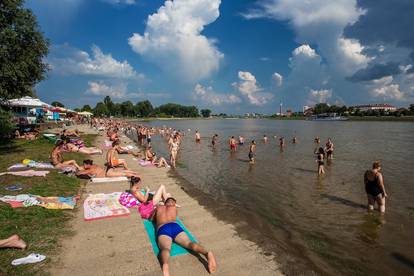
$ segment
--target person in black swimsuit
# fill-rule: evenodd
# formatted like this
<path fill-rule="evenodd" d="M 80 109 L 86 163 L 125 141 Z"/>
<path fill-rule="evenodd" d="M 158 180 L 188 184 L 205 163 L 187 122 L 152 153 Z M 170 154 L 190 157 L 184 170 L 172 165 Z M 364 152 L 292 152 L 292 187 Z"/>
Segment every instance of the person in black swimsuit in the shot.
<path fill-rule="evenodd" d="M 318 164 L 318 175 L 325 174 L 324 167 L 324 161 L 325 153 L 323 148 L 321 146 L 318 151 L 317 160 L 316 160 Z"/>
<path fill-rule="evenodd" d="M 385 188 L 382 175 L 380 171 L 381 171 L 381 164 L 379 161 L 375 161 L 372 166 L 372 170 L 367 170 L 364 175 L 365 190 L 367 194 L 368 204 L 368 210 L 370 211 L 374 210 L 375 201 L 377 202 L 379 211 L 382 213 L 385 213 L 385 198 L 387 197 L 387 193 L 385 192 Z"/>

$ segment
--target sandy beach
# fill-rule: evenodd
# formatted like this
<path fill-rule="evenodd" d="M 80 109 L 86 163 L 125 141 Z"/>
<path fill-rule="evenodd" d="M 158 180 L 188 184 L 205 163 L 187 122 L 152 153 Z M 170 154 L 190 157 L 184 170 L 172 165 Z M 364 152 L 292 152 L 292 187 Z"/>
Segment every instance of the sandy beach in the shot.
<path fill-rule="evenodd" d="M 72 237 L 63 240 L 59 255 L 52 262 L 50 273 L 54 275 L 162 275 L 160 265 L 153 251 L 141 218 L 136 209 L 130 209 L 131 213 L 128 217 L 111 218 L 86 222 L 83 217 L 83 202 L 88 194 L 121 192 L 129 188 L 129 184 L 125 182 L 94 183 L 88 182 L 84 187 L 82 197 L 77 205 L 75 218 L 70 222 L 70 227 L 75 233 Z M 155 190 L 161 184 L 165 185 L 167 189 L 177 200 L 180 205 L 179 216 L 186 226 L 198 240 L 203 245 L 214 252 L 217 260 L 218 267 L 216 275 L 282 275 L 274 256 L 264 253 L 259 246 L 252 242 L 241 238 L 236 231 L 234 226 L 218 219 L 208 210 L 187 194 L 181 186 L 179 179 L 173 177 L 167 168 L 144 168 L 139 166 L 137 161 L 128 155 L 123 155 L 131 169 L 139 172 L 143 180 L 143 185 Z M 190 254 L 170 258 L 171 275 L 208 275 L 205 261 Z M 97 165 L 104 166 L 104 157 L 97 155 L 92 158 Z M 128 137 L 121 136 L 122 145 L 130 145 L 135 144 Z M 96 145 L 102 144 L 105 137 L 97 136 Z M 86 133 L 93 131 L 87 127 L 77 128 Z"/>

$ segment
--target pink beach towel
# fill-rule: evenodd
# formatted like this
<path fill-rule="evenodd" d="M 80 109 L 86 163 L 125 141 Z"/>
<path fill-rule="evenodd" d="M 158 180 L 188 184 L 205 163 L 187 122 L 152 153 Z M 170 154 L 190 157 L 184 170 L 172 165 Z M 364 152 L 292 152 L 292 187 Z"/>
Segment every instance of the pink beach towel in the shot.
<path fill-rule="evenodd" d="M 91 194 L 85 199 L 84 204 L 84 220 L 88 221 L 107 218 L 112 217 L 116 217 L 127 216 L 131 213 L 127 208 L 123 206 L 119 203 L 119 199 L 122 192 L 116 192 L 109 194 Z"/>
<path fill-rule="evenodd" d="M 153 164 L 149 161 L 143 160 L 139 160 L 139 162 L 138 162 L 140 166 L 145 167 L 155 167 L 157 166 Z"/>
<path fill-rule="evenodd" d="M 42 171 L 29 170 L 25 171 L 15 171 L 17 172 L 12 171 L 0 173 L 0 177 L 2 175 L 8 174 L 18 176 L 32 177 L 33 176 L 41 176 L 45 177 L 49 172 L 50 171 Z"/>

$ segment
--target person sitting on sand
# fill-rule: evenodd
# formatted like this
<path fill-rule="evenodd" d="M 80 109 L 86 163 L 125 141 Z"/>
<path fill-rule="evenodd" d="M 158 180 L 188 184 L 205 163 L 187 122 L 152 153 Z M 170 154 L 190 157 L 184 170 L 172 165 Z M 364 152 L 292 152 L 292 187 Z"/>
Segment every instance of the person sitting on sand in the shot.
<path fill-rule="evenodd" d="M 115 140 L 112 144 L 112 148 L 108 150 L 106 162 L 107 160 L 107 166 L 111 168 L 115 168 L 121 166 L 123 166 L 126 170 L 130 170 L 129 169 L 125 160 L 123 159 L 119 159 L 118 156 L 118 146 L 120 145 L 120 141 L 119 140 Z"/>
<path fill-rule="evenodd" d="M 162 167 L 170 167 L 167 162 L 165 158 L 161 157 L 157 158 L 156 153 L 152 151 L 152 146 L 149 146 L 145 151 L 144 157 L 145 155 L 145 160 L 151 162 L 151 163 L 159 168 Z"/>
<path fill-rule="evenodd" d="M 155 209 L 159 203 L 165 200 L 171 196 L 166 190 L 165 185 L 160 185 L 160 186 L 155 193 L 151 193 L 147 186 L 144 193 L 142 191 L 142 182 L 140 177 L 131 177 L 130 184 L 130 189 L 121 194 L 119 200 L 120 204 L 129 208 L 136 206 L 139 206 L 138 210 L 143 218 L 152 219 Z"/>
<path fill-rule="evenodd" d="M 27 246 L 26 242 L 17 235 L 15 234 L 6 239 L 0 240 L 0 248 L 14 248 L 25 249 Z"/>
<path fill-rule="evenodd" d="M 54 168 L 63 169 L 69 167 L 73 167 L 80 171 L 81 167 L 77 164 L 75 160 L 72 160 L 64 161 L 62 154 L 64 150 L 64 143 L 62 140 L 58 140 L 60 141 L 57 141 L 55 146 L 52 150 L 50 158 L 51 159 L 51 163 L 56 167 Z"/>
<path fill-rule="evenodd" d="M 372 170 L 367 170 L 364 175 L 364 181 L 368 202 L 368 210 L 370 211 L 374 210 L 375 203 L 377 203 L 379 211 L 382 213 L 385 213 L 385 198 L 388 196 L 385 190 L 384 182 L 383 177 L 381 173 L 381 164 L 379 161 L 375 161 L 372 166 Z"/>
<path fill-rule="evenodd" d="M 102 150 L 95 147 L 87 147 L 82 143 L 78 143 L 78 145 L 75 144 L 71 142 L 69 138 L 66 138 L 65 143 L 65 149 L 69 152 L 79 152 L 85 154 L 91 155 L 92 154 L 101 154 L 103 153 Z"/>
<path fill-rule="evenodd" d="M 216 270 L 216 263 L 215 258 L 212 252 L 205 249 L 199 244 L 195 242 L 192 242 L 188 236 L 176 221 L 177 217 L 177 212 L 176 199 L 170 197 L 165 200 L 165 206 L 158 206 L 156 210 L 155 217 L 157 232 L 157 241 L 160 252 L 159 256 L 162 268 L 163 276 L 169 276 L 169 266 L 168 264 L 172 243 L 173 242 L 196 253 L 204 255 L 207 259 L 208 263 L 208 269 L 209 273 L 214 273 Z"/>

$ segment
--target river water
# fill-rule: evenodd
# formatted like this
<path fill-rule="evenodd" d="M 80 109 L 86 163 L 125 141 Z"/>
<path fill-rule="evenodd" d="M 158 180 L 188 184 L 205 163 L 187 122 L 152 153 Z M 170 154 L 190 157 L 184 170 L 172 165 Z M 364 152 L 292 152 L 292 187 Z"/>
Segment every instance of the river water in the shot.
<path fill-rule="evenodd" d="M 152 126 L 169 126 L 186 132 L 180 153 L 177 173 L 188 181 L 194 188 L 219 200 L 231 204 L 244 214 L 248 225 L 261 233 L 279 249 L 278 253 L 282 260 L 285 251 L 291 265 L 301 264 L 298 269 L 284 268 L 287 274 L 355 275 L 414 275 L 414 124 L 403 122 L 331 122 L 236 119 L 218 120 L 184 120 L 156 121 L 145 124 Z M 363 173 L 376 160 L 381 160 L 383 173 L 388 196 L 385 216 L 366 212 L 366 197 L 363 181 Z M 315 147 L 313 138 L 320 136 L 323 145 L 329 136 L 335 145 L 334 160 L 325 166 L 326 175 L 319 177 L 313 152 Z M 247 139 L 245 145 L 238 148 L 236 153 L 230 153 L 227 143 L 228 137 L 242 135 Z M 248 146 L 251 139 L 257 139 L 256 165 L 248 164 Z M 158 136 L 153 138 L 153 144 L 158 154 L 168 157 L 166 142 Z M 282 152 L 274 135 L 286 137 L 286 146 Z M 214 150 L 211 146 L 211 138 L 216 132 L 219 136 L 219 144 Z M 199 129 L 202 137 L 201 144 L 194 143 L 194 129 Z M 265 145 L 261 140 L 265 133 L 270 139 Z M 290 142 L 293 135 L 299 139 L 297 145 Z"/>

